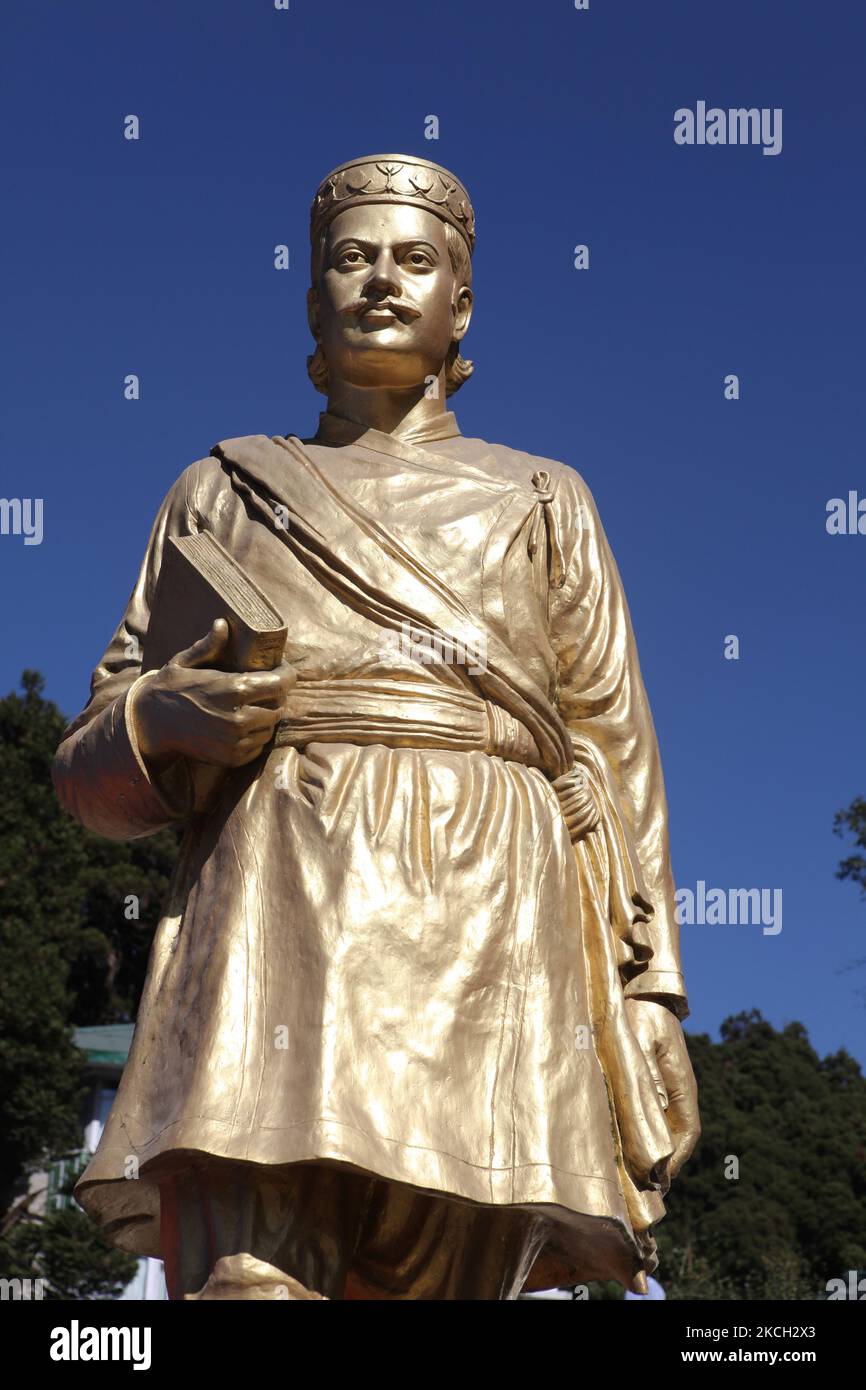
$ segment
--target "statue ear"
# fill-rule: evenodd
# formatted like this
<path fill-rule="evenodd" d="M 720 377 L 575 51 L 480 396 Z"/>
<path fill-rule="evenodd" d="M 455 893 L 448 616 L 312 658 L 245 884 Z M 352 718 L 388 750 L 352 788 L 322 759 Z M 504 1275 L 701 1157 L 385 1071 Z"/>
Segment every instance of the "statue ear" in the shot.
<path fill-rule="evenodd" d="M 456 293 L 456 308 L 453 331 L 453 341 L 458 342 L 465 336 L 471 319 L 473 303 L 473 294 L 469 286 L 461 285 Z"/>

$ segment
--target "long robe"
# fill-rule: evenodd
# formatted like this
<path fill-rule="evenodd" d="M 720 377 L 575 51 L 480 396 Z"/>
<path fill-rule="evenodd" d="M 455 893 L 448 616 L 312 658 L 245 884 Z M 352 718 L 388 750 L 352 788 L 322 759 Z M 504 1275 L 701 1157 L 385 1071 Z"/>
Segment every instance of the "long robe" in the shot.
<path fill-rule="evenodd" d="M 130 1056 L 100 1144 L 75 1190 L 80 1202 L 126 1250 L 160 1254 L 158 1176 L 165 1164 L 189 1154 L 263 1165 L 336 1163 L 455 1201 L 525 1207 L 551 1217 L 551 1236 L 533 1281 L 618 1277 L 653 1266 L 651 1226 L 661 1216 L 671 1144 L 661 1100 L 627 1022 L 626 997 L 653 998 L 685 1017 L 662 772 L 622 586 L 587 485 L 569 466 L 461 435 L 452 412 L 402 439 L 323 415 L 315 440 L 254 436 L 225 442 L 185 471 L 162 504 L 124 617 L 93 676 L 90 701 L 59 746 L 53 777 L 64 806 L 97 834 L 129 840 L 181 821 L 187 832 L 153 949 Z M 218 778 L 181 758 L 156 776 L 139 753 L 130 712 L 166 539 L 210 529 L 287 619 L 287 655 L 299 673 L 275 740 L 254 763 Z M 572 846 L 557 794 L 578 768 L 599 809 L 596 829 Z"/>

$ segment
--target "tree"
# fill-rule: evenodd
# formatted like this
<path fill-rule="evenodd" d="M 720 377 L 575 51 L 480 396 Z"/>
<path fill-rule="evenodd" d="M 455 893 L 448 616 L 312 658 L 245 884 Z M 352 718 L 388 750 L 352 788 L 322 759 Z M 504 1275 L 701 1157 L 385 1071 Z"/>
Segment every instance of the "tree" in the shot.
<path fill-rule="evenodd" d="M 51 762 L 67 722 L 54 704 L 43 698 L 43 680 L 35 671 L 23 672 L 22 692 L 0 699 L 0 1211 L 7 1213 L 3 1260 L 13 1244 L 20 1256 L 36 1233 L 13 1230 L 29 1216 L 28 1203 L 20 1201 L 30 1173 L 81 1146 L 80 1108 L 84 1092 L 83 1055 L 72 1045 L 73 1026 L 130 1021 L 135 1015 L 158 911 L 176 853 L 177 838 L 166 831 L 143 842 L 116 844 L 91 835 L 61 811 L 50 778 Z M 39 1229 L 69 1241 L 73 1223 L 47 1220 Z M 126 904 L 133 895 L 138 901 L 138 920 L 128 919 Z"/>
<path fill-rule="evenodd" d="M 671 1297 L 743 1298 L 823 1298 L 828 1280 L 866 1267 L 866 1082 L 856 1061 L 843 1050 L 821 1060 L 811 1046 L 804 1026 L 794 1022 L 778 1032 L 754 1009 L 724 1021 L 719 1044 L 704 1035 L 689 1035 L 689 1049 L 698 1082 L 703 1125 L 701 1142 L 668 1195 L 669 1215 L 658 1229 L 660 1277 Z"/>
<path fill-rule="evenodd" d="M 862 896 L 866 897 L 866 799 L 857 797 L 847 808 L 836 813 L 834 820 L 834 832 L 842 838 L 847 834 L 853 835 L 856 852 L 839 862 L 836 877 L 843 880 L 850 879 L 859 885 Z"/>
<path fill-rule="evenodd" d="M 15 1223 L 0 1244 L 0 1277 L 8 1279 L 44 1279 L 47 1285 L 45 1298 L 61 1300 L 110 1299 L 118 1297 L 133 1277 L 138 1263 L 135 1257 L 110 1245 L 97 1225 L 77 1207 L 69 1206 L 38 1217 L 30 1216 Z"/>

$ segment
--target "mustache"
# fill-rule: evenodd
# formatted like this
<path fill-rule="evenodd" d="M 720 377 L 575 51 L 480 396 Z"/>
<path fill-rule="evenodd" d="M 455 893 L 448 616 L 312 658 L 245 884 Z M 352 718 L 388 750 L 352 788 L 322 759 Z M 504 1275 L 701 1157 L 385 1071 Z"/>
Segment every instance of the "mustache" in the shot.
<path fill-rule="evenodd" d="M 370 310 L 389 311 L 402 321 L 410 321 L 421 317 L 421 312 L 413 305 L 403 301 L 387 299 L 383 300 L 372 300 L 367 299 L 358 301 L 346 308 L 343 312 L 348 317 L 360 317 Z"/>

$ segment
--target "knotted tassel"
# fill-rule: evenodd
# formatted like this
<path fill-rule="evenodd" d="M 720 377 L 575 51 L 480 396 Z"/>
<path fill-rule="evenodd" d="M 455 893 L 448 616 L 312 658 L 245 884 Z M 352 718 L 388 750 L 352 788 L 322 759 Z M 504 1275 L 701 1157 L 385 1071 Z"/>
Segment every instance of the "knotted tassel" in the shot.
<path fill-rule="evenodd" d="M 536 508 L 531 525 L 528 543 L 528 553 L 531 560 L 537 552 L 542 524 L 546 525 L 549 559 L 549 577 L 553 587 L 560 588 L 565 581 L 565 566 L 558 531 L 556 514 L 552 505 L 555 494 L 555 487 L 551 488 L 551 481 L 549 471 L 540 470 L 533 474 L 531 481 L 536 497 Z"/>

